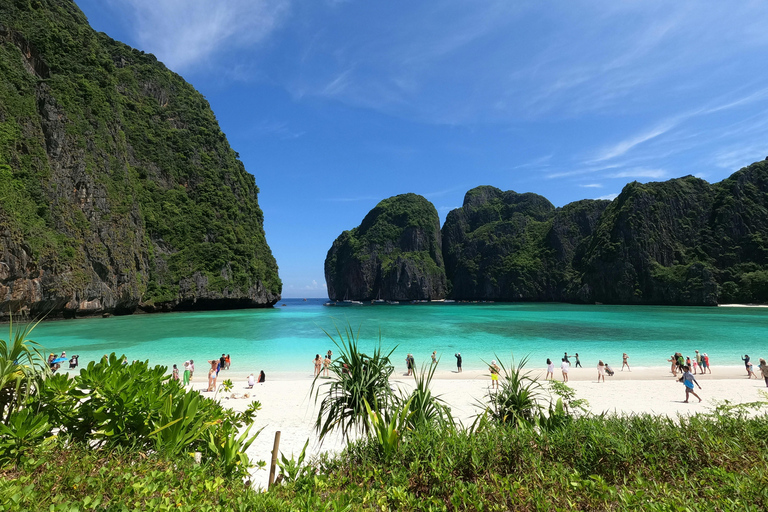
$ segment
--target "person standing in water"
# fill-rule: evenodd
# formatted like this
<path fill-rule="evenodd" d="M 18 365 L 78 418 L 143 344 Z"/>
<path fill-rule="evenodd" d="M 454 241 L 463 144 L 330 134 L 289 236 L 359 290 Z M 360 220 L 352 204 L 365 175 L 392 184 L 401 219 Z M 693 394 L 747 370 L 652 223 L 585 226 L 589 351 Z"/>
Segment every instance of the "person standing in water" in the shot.
<path fill-rule="evenodd" d="M 431 354 L 432 363 L 435 364 L 437 363 L 436 355 L 436 351 L 433 351 L 432 356 Z"/>
<path fill-rule="evenodd" d="M 457 360 L 457 372 L 460 373 L 462 372 L 462 357 L 460 353 L 456 353 L 455 356 Z"/>
<path fill-rule="evenodd" d="M 581 362 L 580 364 L 579 354 L 577 353 L 575 353 L 575 366 L 573 367 L 577 368 L 582 367 Z"/>
<path fill-rule="evenodd" d="M 689 366 L 683 366 L 683 376 L 678 380 L 684 383 L 686 392 L 686 398 L 684 403 L 689 403 L 689 395 L 692 394 L 702 402 L 701 397 L 694 392 L 694 382 L 701 390 L 701 387 L 697 381 L 695 377 L 691 372 Z"/>
<path fill-rule="evenodd" d="M 623 371 L 625 365 L 627 367 L 628 371 L 631 371 L 630 367 L 628 363 L 628 357 L 627 353 L 623 353 L 623 362 L 622 366 L 621 371 Z"/>

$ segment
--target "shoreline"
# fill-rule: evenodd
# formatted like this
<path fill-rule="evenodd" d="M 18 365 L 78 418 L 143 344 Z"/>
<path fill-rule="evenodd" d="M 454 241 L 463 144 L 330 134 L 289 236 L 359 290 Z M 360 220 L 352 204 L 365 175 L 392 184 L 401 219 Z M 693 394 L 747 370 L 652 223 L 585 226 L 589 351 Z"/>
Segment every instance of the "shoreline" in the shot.
<path fill-rule="evenodd" d="M 764 379 L 748 379 L 743 366 L 714 367 L 712 374 L 696 375 L 702 389 L 695 388 L 703 400 L 700 404 L 692 397 L 692 403 L 684 403 L 684 386 L 672 377 L 669 367 L 637 367 L 631 372 L 616 371 L 614 377 L 606 377 L 606 383 L 597 383 L 597 368 L 573 368 L 569 373 L 569 386 L 575 390 L 576 398 L 588 400 L 588 410 L 594 414 L 606 413 L 619 415 L 650 414 L 666 416 L 671 418 L 709 412 L 726 401 L 733 405 L 768 400 L 761 392 L 768 392 Z M 248 392 L 249 398 L 228 398 L 229 393 L 219 393 L 216 397 L 223 406 L 242 411 L 255 399 L 263 406 L 256 416 L 255 428 L 263 429 L 247 453 L 254 460 L 270 461 L 275 432 L 281 431 L 279 452 L 290 458 L 292 453 L 297 458 L 308 439 L 307 460 L 324 453 L 338 453 L 348 444 L 338 433 L 331 433 L 320 443 L 313 428 L 318 409 L 314 394 L 310 395 L 313 379 L 311 372 L 285 372 L 267 376 L 267 381 L 249 390 L 244 389 L 248 373 L 224 370 L 220 375 L 219 385 L 223 379 L 231 379 L 234 385 L 233 392 L 243 395 Z M 431 390 L 451 407 L 454 418 L 463 425 L 469 425 L 487 402 L 487 396 L 491 392 L 489 373 L 479 370 L 465 371 L 461 374 L 439 370 L 431 382 Z M 404 376 L 402 371 L 395 371 L 389 380 L 396 394 L 409 393 L 413 386 L 413 377 Z M 531 368 L 530 377 L 539 377 L 542 387 L 542 401 L 545 405 L 551 396 L 548 384 L 543 380 L 546 370 L 542 368 Z M 253 486 L 267 488 L 268 470 L 253 470 Z M 207 385 L 206 375 L 197 371 L 198 378 L 191 383 L 192 388 L 199 390 Z M 562 381 L 560 371 L 556 368 L 554 380 Z M 331 381 L 321 378 L 318 382 L 322 399 L 322 383 Z M 203 392 L 203 396 L 213 398 L 215 394 Z"/>

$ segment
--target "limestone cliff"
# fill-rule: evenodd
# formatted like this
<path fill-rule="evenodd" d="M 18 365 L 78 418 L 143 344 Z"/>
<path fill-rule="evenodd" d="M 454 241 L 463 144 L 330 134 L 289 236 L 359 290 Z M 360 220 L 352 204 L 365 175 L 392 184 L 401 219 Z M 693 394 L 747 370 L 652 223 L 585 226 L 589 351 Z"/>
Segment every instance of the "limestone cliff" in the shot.
<path fill-rule="evenodd" d="M 71 0 L 37 0 L 33 2 L 3 2 L 0 6 L 0 317 L 13 312 L 70 316 L 108 312 L 121 313 L 186 309 L 266 306 L 279 300 L 281 286 L 275 261 L 265 239 L 254 177 L 247 173 L 228 143 L 205 99 L 180 77 L 167 69 L 151 55 L 137 51 L 92 30 L 81 12 Z"/>
<path fill-rule="evenodd" d="M 583 295 L 586 299 L 613 303 L 650 304 L 712 305 L 722 302 L 768 302 L 768 161 L 754 164 L 713 185 L 692 176 L 663 182 L 646 184 L 630 183 L 606 210 L 597 227 L 583 260 Z"/>
<path fill-rule="evenodd" d="M 462 208 L 450 211 L 435 245 L 442 245 L 449 298 L 460 300 L 596 302 L 618 304 L 711 305 L 726 302 L 768 302 L 768 161 L 760 161 L 740 170 L 724 181 L 712 184 L 691 176 L 662 182 L 628 184 L 614 201 L 582 200 L 556 208 L 544 197 L 483 186 L 467 191 Z M 355 229 L 338 237 L 325 263 L 331 297 L 368 298 L 376 296 L 379 246 L 363 240 Z M 417 264 L 424 259 L 403 253 L 397 263 L 401 267 Z M 376 216 L 369 215 L 358 230 L 369 225 Z"/>
<path fill-rule="evenodd" d="M 442 299 L 446 293 L 446 282 L 440 238 L 439 216 L 433 205 L 423 197 L 415 194 L 404 194 L 383 200 L 369 212 L 358 227 L 342 233 L 334 242 L 326 257 L 325 274 L 329 297 L 333 300 L 353 299 L 358 300 L 403 300 Z"/>
<path fill-rule="evenodd" d="M 598 218 L 609 202 L 584 200 L 557 209 L 544 197 L 532 193 L 520 194 L 513 191 L 504 192 L 494 187 L 484 186 L 467 191 L 462 208 L 449 212 L 442 231 L 447 276 L 452 286 L 450 296 L 462 300 L 531 301 L 573 301 L 575 272 L 572 267 L 577 250 L 591 234 Z"/>

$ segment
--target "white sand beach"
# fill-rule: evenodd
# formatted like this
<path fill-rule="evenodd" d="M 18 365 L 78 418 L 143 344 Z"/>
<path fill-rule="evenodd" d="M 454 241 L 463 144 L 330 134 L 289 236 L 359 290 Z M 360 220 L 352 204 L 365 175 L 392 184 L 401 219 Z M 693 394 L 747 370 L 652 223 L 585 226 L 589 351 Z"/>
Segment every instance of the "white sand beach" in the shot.
<path fill-rule="evenodd" d="M 697 390 L 704 402 L 682 403 L 685 398 L 684 386 L 673 378 L 668 367 L 640 367 L 624 372 L 618 371 L 604 383 L 597 383 L 597 371 L 593 368 L 571 368 L 569 385 L 577 391 L 577 397 L 587 399 L 593 413 L 608 412 L 620 414 L 650 413 L 673 417 L 711 411 L 717 404 L 727 400 L 734 404 L 766 400 L 759 392 L 768 390 L 763 379 L 747 379 L 745 369 L 739 366 L 715 367 L 712 374 L 696 376 L 703 389 Z M 251 390 L 244 389 L 248 373 L 223 371 L 219 381 L 230 378 L 235 384 L 235 391 L 240 394 L 249 393 L 248 399 L 234 399 L 219 397 L 223 405 L 242 411 L 251 400 L 259 400 L 262 405 L 254 426 L 263 430 L 248 452 L 252 459 L 269 462 L 276 430 L 282 432 L 279 451 L 290 457 L 292 452 L 297 457 L 308 438 L 307 458 L 319 453 L 339 451 L 345 444 L 339 435 L 329 436 L 321 446 L 313 429 L 316 413 L 315 399 L 309 395 L 313 380 L 312 374 L 274 374 L 263 384 L 258 384 Z M 482 371 L 466 371 L 459 374 L 452 368 L 437 372 L 432 382 L 432 391 L 450 405 L 455 417 L 465 424 L 470 424 L 479 412 L 489 390 L 490 378 Z M 402 369 L 391 377 L 392 386 L 407 392 L 412 385 L 412 377 L 403 376 Z M 268 470 L 254 472 L 254 486 L 265 488 L 268 480 Z M 202 374 L 192 383 L 195 389 L 203 389 Z M 545 369 L 534 369 L 531 374 L 544 379 Z M 561 380 L 560 369 L 555 370 L 555 379 Z"/>

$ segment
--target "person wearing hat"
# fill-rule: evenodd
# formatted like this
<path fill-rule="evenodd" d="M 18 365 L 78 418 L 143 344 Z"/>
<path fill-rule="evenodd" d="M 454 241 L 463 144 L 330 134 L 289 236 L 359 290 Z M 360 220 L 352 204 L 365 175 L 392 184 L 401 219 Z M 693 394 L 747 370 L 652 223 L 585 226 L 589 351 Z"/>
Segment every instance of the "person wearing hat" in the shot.
<path fill-rule="evenodd" d="M 455 355 L 455 356 L 457 360 L 457 372 L 460 373 L 462 372 L 462 359 L 461 354 L 457 352 Z"/>
<path fill-rule="evenodd" d="M 704 370 L 705 368 L 710 375 L 711 373 L 711 367 L 709 358 L 707 353 L 703 353 L 702 360 L 703 366 L 704 364 Z M 702 369 L 702 373 L 704 373 L 703 371 Z"/>
<path fill-rule="evenodd" d="M 492 360 L 491 364 L 489 368 L 491 376 L 491 389 L 495 388 L 498 389 L 498 375 L 500 370 L 495 360 Z"/>

